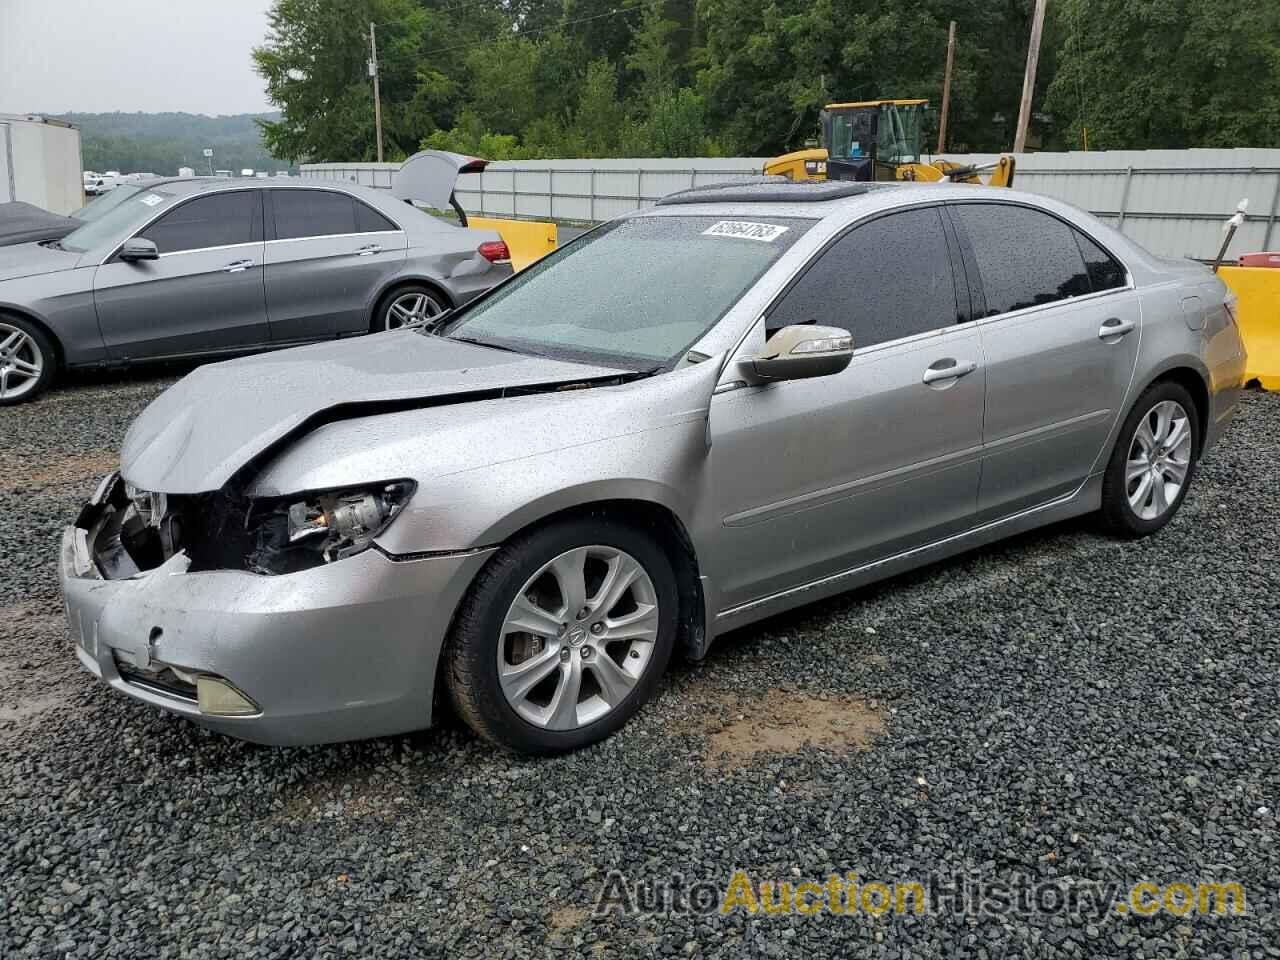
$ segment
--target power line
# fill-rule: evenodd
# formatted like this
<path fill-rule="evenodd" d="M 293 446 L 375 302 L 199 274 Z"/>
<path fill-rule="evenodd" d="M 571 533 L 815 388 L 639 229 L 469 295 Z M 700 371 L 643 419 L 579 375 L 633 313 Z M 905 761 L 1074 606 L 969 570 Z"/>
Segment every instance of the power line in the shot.
<path fill-rule="evenodd" d="M 512 31 L 506 35 L 439 48 L 426 52 L 421 56 L 428 58 L 444 53 L 502 42 L 503 40 L 524 38 L 562 29 L 566 27 L 591 21 L 632 13 L 661 4 L 666 0 L 649 0 L 630 7 L 566 21 L 551 26 L 530 30 Z"/>

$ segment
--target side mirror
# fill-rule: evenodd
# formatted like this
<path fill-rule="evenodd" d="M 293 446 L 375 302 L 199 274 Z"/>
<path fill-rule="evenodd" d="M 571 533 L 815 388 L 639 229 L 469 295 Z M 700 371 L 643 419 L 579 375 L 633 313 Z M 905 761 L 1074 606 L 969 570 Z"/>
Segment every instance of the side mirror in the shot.
<path fill-rule="evenodd" d="M 132 262 L 148 260 L 154 261 L 159 259 L 159 253 L 155 243 L 148 239 L 140 237 L 134 237 L 125 241 L 118 255 L 119 259 L 126 262 Z"/>
<path fill-rule="evenodd" d="M 738 367 L 748 382 L 755 385 L 772 382 L 828 376 L 841 372 L 848 366 L 852 358 L 853 346 L 851 335 L 844 328 L 806 325 L 793 325 L 779 329 L 769 338 L 761 355 L 757 358 L 739 361 Z"/>

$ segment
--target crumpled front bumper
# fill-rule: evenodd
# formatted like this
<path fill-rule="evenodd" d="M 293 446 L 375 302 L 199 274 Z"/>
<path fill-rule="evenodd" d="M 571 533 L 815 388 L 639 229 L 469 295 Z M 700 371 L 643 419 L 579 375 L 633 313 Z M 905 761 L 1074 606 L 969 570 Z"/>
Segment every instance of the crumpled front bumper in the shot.
<path fill-rule="evenodd" d="M 119 476 L 106 477 L 73 526 L 64 529 L 59 575 L 71 632 L 81 665 L 120 692 L 238 738 L 275 745 L 314 744 L 400 733 L 429 726 L 437 662 L 454 610 L 492 549 L 406 560 L 392 558 L 375 549 L 317 568 L 289 575 L 267 576 L 232 570 L 188 572 L 185 555 L 180 553 L 158 568 L 128 579 L 105 579 L 95 558 L 94 533 Z M 186 674 L 222 677 L 261 708 L 255 715 L 230 717 L 202 713 L 195 697 L 139 680 L 140 674 L 169 664 Z"/>

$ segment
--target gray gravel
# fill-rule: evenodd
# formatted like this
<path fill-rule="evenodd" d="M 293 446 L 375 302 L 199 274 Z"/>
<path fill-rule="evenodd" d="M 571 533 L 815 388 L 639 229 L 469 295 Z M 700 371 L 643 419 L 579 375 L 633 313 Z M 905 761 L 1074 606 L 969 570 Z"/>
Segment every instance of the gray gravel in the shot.
<path fill-rule="evenodd" d="M 1062 525 L 745 630 L 721 643 L 705 663 L 676 665 L 658 700 L 611 741 L 569 757 L 530 762 L 499 755 L 454 725 L 412 736 L 321 748 L 278 750 L 236 743 L 115 695 L 78 670 L 61 622 L 54 567 L 58 532 L 110 463 L 128 422 L 168 379 L 87 382 L 0 415 L 0 957 L 645 956 L 1280 957 L 1280 868 L 1275 810 L 1280 806 L 1280 640 L 1280 397 L 1250 394 L 1226 442 L 1211 455 L 1178 519 L 1157 538 L 1130 545 L 1099 537 L 1086 522 Z M 736 866 L 763 880 L 856 872 L 865 880 L 920 879 L 932 872 L 1056 883 L 1060 889 L 1112 882 L 1239 881 L 1249 897 L 1246 917 L 978 916 L 945 911 L 918 917 L 591 916 L 591 906 L 610 868 L 637 880 L 675 873 L 723 886 Z M 803 697 L 860 714 L 860 747 L 849 750 L 793 714 L 775 720 L 766 739 L 775 752 L 731 752 L 774 703 Z"/>

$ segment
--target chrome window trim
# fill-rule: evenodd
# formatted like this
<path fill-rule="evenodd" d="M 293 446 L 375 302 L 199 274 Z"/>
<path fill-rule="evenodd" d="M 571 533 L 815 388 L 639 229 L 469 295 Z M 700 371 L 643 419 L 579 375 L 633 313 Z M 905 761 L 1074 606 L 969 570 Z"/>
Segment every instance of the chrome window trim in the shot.
<path fill-rule="evenodd" d="M 264 189 L 260 186 L 239 184 L 234 186 L 230 186 L 201 191 L 182 198 L 177 202 L 155 214 L 152 218 L 139 227 L 129 236 L 120 241 L 96 266 L 102 266 L 118 254 L 127 240 L 135 238 L 165 215 L 194 200 L 221 193 L 240 192 Z M 179 253 L 189 253 L 204 250 L 218 249 L 220 247 L 206 247 L 160 254 L 161 257 L 168 256 Z M 264 241 L 249 241 L 246 245 L 258 245 Z M 224 245 L 228 247 L 241 245 Z"/>
<path fill-rule="evenodd" d="M 315 186 L 300 184 L 274 185 L 258 187 L 258 189 L 267 189 L 307 191 L 316 192 L 335 193 L 348 197 L 354 201 L 368 207 L 394 225 L 395 231 L 372 231 L 341 234 L 323 234 L 304 237 L 283 238 L 289 240 L 314 239 L 322 237 L 343 237 L 367 235 L 369 233 L 378 233 L 405 232 L 405 228 L 397 219 L 339 186 Z M 271 242 L 277 242 L 280 238 L 274 238 Z M 274 222 L 274 206 L 272 212 Z"/>
<path fill-rule="evenodd" d="M 1137 290 L 1131 282 L 1123 286 L 1062 299 L 976 319 L 969 322 L 976 326 L 983 326 L 999 321 L 1010 319 L 1018 319 L 1051 309 L 1065 305 L 1082 303 L 1112 295 Z"/>
<path fill-rule="evenodd" d="M 855 357 L 940 335 L 952 330 L 976 328 L 998 321 L 1026 316 L 1065 304 L 1075 304 L 1107 296 L 1136 290 L 1132 272 L 1126 262 L 1086 229 L 1042 206 L 1019 199 L 983 196 L 962 198 L 934 197 L 902 203 L 869 211 L 836 228 L 831 237 L 810 257 L 795 266 L 782 282 L 777 293 L 751 323 L 747 324 L 726 355 L 720 371 L 721 382 L 747 339 L 758 325 L 764 321 L 800 275 L 825 254 L 834 244 L 860 226 L 879 217 L 914 209 L 962 204 L 1002 204 L 1024 207 L 1044 214 L 1083 234 L 1125 269 L 1125 282 L 1122 286 L 970 320 L 859 348 L 855 341 L 853 353 Z M 731 392 L 735 387 L 735 381 L 718 383 L 715 394 Z M 960 283 L 963 279 L 953 275 L 954 282 Z M 767 273 L 759 282 L 765 282 Z"/>
<path fill-rule="evenodd" d="M 159 254 L 159 259 L 162 259 L 196 253 L 201 253 L 236 249 L 248 247 L 262 247 L 265 241 L 259 240 L 248 242 L 199 248 L 193 248 L 188 250 L 174 251 Z"/>
<path fill-rule="evenodd" d="M 1036 211 L 1051 217 L 1083 235 L 1122 267 L 1125 272 L 1125 282 L 1122 286 L 1064 299 L 980 318 L 975 318 L 974 322 L 979 324 L 1008 317 L 1020 316 L 1068 302 L 1080 302 L 1090 298 L 1136 289 L 1132 272 L 1128 264 L 1109 247 L 1080 225 L 1042 206 L 1017 198 L 991 197 L 983 196 L 948 199 L 941 202 L 951 206 L 970 205 L 1000 205 L 1020 207 Z"/>
<path fill-rule="evenodd" d="M 943 206 L 947 200 L 934 197 L 871 211 L 837 228 L 832 235 L 811 257 L 796 266 L 782 283 L 778 293 L 772 298 L 753 323 L 749 324 L 731 351 L 721 372 L 721 376 L 756 326 L 767 319 L 769 313 L 782 299 L 800 275 L 823 256 L 835 244 L 862 225 L 875 219 L 914 209 Z M 878 350 L 944 334 L 949 331 L 968 327 L 975 321 L 967 321 L 925 331 L 888 341 L 884 341 L 861 348 L 855 342 L 853 353 L 855 357 L 872 353 Z M 953 284 L 959 280 L 953 273 Z"/>
<path fill-rule="evenodd" d="M 382 235 L 400 235 L 406 232 L 402 229 L 390 230 L 357 232 L 338 234 L 328 234 L 310 235 L 301 237 L 279 238 L 265 241 L 267 245 L 289 243 L 310 240 L 346 239 Z"/>

